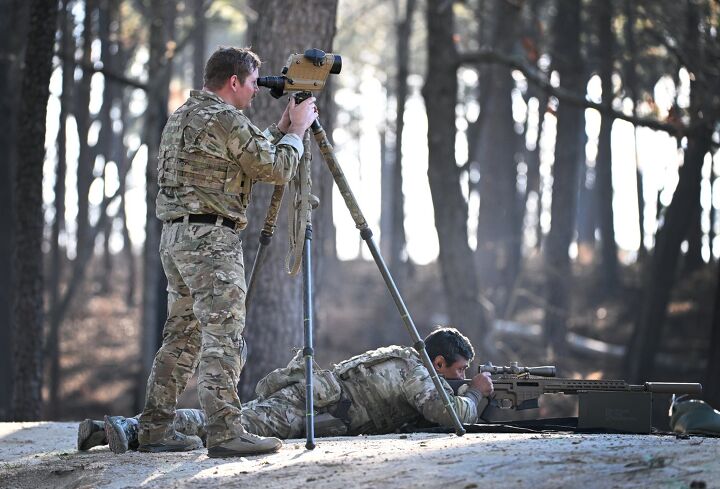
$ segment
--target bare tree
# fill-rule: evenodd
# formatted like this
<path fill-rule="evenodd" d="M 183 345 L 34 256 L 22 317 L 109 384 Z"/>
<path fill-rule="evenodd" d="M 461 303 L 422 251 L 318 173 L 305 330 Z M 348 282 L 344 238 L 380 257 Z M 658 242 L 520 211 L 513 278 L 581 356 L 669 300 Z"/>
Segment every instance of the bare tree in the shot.
<path fill-rule="evenodd" d="M 75 104 L 74 113 L 77 127 L 79 143 L 79 153 L 77 167 L 77 186 L 78 202 L 76 244 L 78 257 L 91 257 L 82 247 L 88 246 L 92 249 L 93 243 L 88 240 L 90 226 L 89 217 L 89 191 L 93 178 L 94 158 L 88 140 L 89 129 L 92 121 L 89 108 L 92 72 L 87 70 L 83 70 L 81 80 L 77 83 L 74 99 Z M 91 65 L 92 44 L 95 37 L 94 31 L 98 0 L 85 0 L 82 41 L 82 65 Z M 75 267 L 79 261 L 76 259 Z"/>
<path fill-rule="evenodd" d="M 253 397 L 255 383 L 269 371 L 285 364 L 293 347 L 300 347 L 302 343 L 301 298 L 299 277 L 289 278 L 283 268 L 285 248 L 288 238 L 283 217 L 287 212 L 282 212 L 272 245 L 268 248 L 265 264 L 259 271 L 257 287 L 247 314 L 246 328 L 243 334 L 249 347 L 248 358 L 241 377 L 239 392 L 242 399 Z M 278 0 L 264 0 L 251 3 L 258 15 L 257 20 L 251 27 L 250 43 L 264 61 L 261 71 L 274 74 L 282 68 L 289 54 L 301 52 L 310 47 L 316 47 L 331 53 L 336 23 L 337 0 L 309 0 L 301 3 Z M 246 268 L 250 267 L 258 246 L 257 238 L 264 220 L 272 186 L 258 184 L 253 189 L 253 201 L 248 211 L 249 226 L 244 232 L 244 247 Z M 320 166 L 325 164 L 316 151 L 313 155 L 313 192 L 320 196 L 321 208 L 313 214 L 313 247 L 317 247 L 315 231 L 326 229 L 325 219 L 332 219 L 319 210 L 329 205 L 330 189 L 319 175 L 330 173 Z M 257 126 L 265 126 L 278 121 L 286 103 L 273 99 L 264 92 L 253 102 L 252 119 Z M 320 107 L 323 126 L 327 126 L 331 102 L 327 89 L 316 103 Z"/>
<path fill-rule="evenodd" d="M 15 323 L 18 327 L 15 333 L 13 363 L 15 369 L 13 399 L 13 420 L 38 420 L 41 416 L 42 396 L 43 279 L 41 249 L 43 231 L 42 192 L 42 174 L 44 158 L 45 121 L 47 108 L 58 7 L 56 0 L 32 0 L 30 7 L 30 20 L 25 57 L 25 64 L 20 93 L 20 106 L 18 116 L 17 149 L 18 163 L 16 172 L 14 201 L 16 237 L 15 262 L 17 282 L 15 304 Z"/>
<path fill-rule="evenodd" d="M 207 42 L 206 37 L 206 30 L 207 22 L 205 18 L 207 7 L 210 1 L 206 0 L 194 0 L 193 7 L 194 27 L 192 36 L 193 52 L 193 88 L 197 89 L 201 89 L 203 85 L 206 46 Z"/>
<path fill-rule="evenodd" d="M 468 244 L 467 219 L 467 203 L 462 196 L 460 186 L 460 171 L 455 158 L 455 111 L 458 91 L 456 75 L 459 59 L 453 40 L 453 21 L 452 2 L 427 2 L 426 12 L 428 31 L 428 59 L 427 74 L 423 91 L 428 117 L 428 147 L 429 153 L 428 174 L 434 210 L 434 215 L 439 241 L 439 260 L 446 301 L 446 308 L 451 324 L 468 334 L 474 345 L 479 346 L 487 325 L 485 315 L 479 301 L 479 288 L 471 249 Z"/>
<path fill-rule="evenodd" d="M 557 137 L 553 170 L 553 189 L 551 209 L 551 228 L 546 241 L 545 256 L 547 300 L 544 323 L 546 342 L 556 356 L 562 356 L 566 348 L 567 323 L 570 311 L 570 296 L 572 277 L 569 254 L 569 247 L 572 241 L 576 214 L 578 171 L 581 150 L 578 129 L 584 127 L 582 110 L 561 101 L 557 113 Z M 584 89 L 580 51 L 580 20 L 581 4 L 579 0 L 565 0 L 555 19 L 553 58 L 554 68 L 559 72 L 562 86 L 576 93 L 584 93 Z"/>
<path fill-rule="evenodd" d="M 396 31 L 397 53 L 397 71 L 395 79 L 396 116 L 395 123 L 395 139 L 393 151 L 391 180 L 390 231 L 389 261 L 391 270 L 401 283 L 406 271 L 401 269 L 403 252 L 406 248 L 406 238 L 404 226 L 404 202 L 402 168 L 403 157 L 402 152 L 405 107 L 408 95 L 408 81 L 410 54 L 410 38 L 412 33 L 413 17 L 416 7 L 416 0 L 407 0 L 404 17 L 398 22 Z"/>
<path fill-rule="evenodd" d="M 11 420 L 13 384 L 13 365 L 14 315 L 13 310 L 15 287 L 13 260 L 15 244 L 15 226 L 8 226 L 0 237 L 0 267 L 6 274 L 0 284 L 0 370 L 6 374 L 0 377 L 0 420 Z M 28 27 L 29 3 L 21 0 L 2 0 L 0 4 L 0 93 L 7 94 L 18 93 L 23 69 L 24 44 Z M 5 148 L 4 163 L 0 165 L 0 218 L 4 222 L 12 222 L 14 215 L 14 186 L 17 155 L 15 141 L 17 130 L 18 97 L 5 96 L 0 99 L 0 109 L 4 115 L 0 120 L 0 147 Z"/>
<path fill-rule="evenodd" d="M 157 171 L 157 162 L 161 133 L 167 119 L 168 101 L 168 89 L 170 80 L 172 59 L 167 56 L 168 43 L 174 39 L 174 22 L 176 14 L 176 3 L 169 0 L 152 1 L 149 13 L 150 26 L 150 55 L 148 63 L 148 80 L 150 80 L 146 94 L 148 102 L 145 116 L 144 133 L 144 141 L 147 147 L 146 186 L 146 234 L 144 251 L 141 356 L 142 366 L 139 372 L 139 379 L 136 403 L 137 408 L 143 405 L 145 390 L 145 383 L 152 366 L 153 356 L 161 344 L 163 326 L 166 320 L 167 284 L 160 260 L 159 249 L 161 225 L 155 214 L 155 200 L 158 192 Z"/>
<path fill-rule="evenodd" d="M 705 372 L 704 387 L 704 399 L 716 409 L 720 408 L 720 383 L 716 381 L 720 376 L 720 265 L 716 266 L 718 273 L 716 274 L 718 278 L 716 285 L 712 327 L 711 337 L 709 344 L 709 351 L 708 360 Z"/>
<path fill-rule="evenodd" d="M 693 221 L 687 216 L 696 216 L 700 205 L 700 194 L 701 172 L 705 156 L 711 148 L 713 131 L 718 115 L 716 108 L 718 76 L 715 69 L 710 69 L 703 46 L 706 38 L 700 36 L 701 14 L 699 5 L 689 1 L 686 5 L 686 27 L 683 48 L 688 69 L 695 75 L 690 85 L 690 112 L 691 126 L 695 128 L 687 134 L 687 145 L 679 172 L 679 180 L 670 205 L 664 210 L 663 223 L 656 237 L 656 244 L 644 278 L 641 312 L 632 334 L 624 363 L 631 381 L 639 381 L 650 377 L 654 368 L 654 360 L 662 339 L 668 304 L 676 275 L 682 241 L 686 238 Z"/>
<path fill-rule="evenodd" d="M 479 161 L 480 173 L 479 191 L 480 195 L 480 204 L 477 233 L 477 254 L 483 291 L 487 289 L 495 304 L 500 310 L 504 310 L 508 292 L 515 280 L 520 260 L 521 227 L 522 223 L 517 186 L 517 168 L 516 153 L 519 148 L 520 140 L 514 128 L 511 92 L 515 85 L 509 67 L 501 65 L 486 65 L 482 68 L 490 72 L 483 78 L 488 84 L 483 87 L 482 116 L 486 122 L 483 126 L 478 147 L 480 155 L 473 158 Z M 492 23 L 487 23 L 492 32 L 493 48 L 503 53 L 511 53 L 518 39 L 520 20 L 520 4 L 506 1 L 493 2 Z"/>
<path fill-rule="evenodd" d="M 637 108 L 639 95 L 637 65 L 637 48 L 635 28 L 636 19 L 635 4 L 632 0 L 624 0 L 623 11 L 625 16 L 624 31 L 626 59 L 623 65 L 624 79 L 624 87 L 632 103 L 633 116 L 637 115 Z M 643 262 L 647 254 L 645 239 L 645 201 L 643 191 L 643 176 L 639 166 L 637 131 L 637 127 L 634 127 L 634 152 L 636 176 L 636 183 L 638 214 L 638 220 L 640 239 L 638 257 Z"/>
<path fill-rule="evenodd" d="M 599 225 L 601 236 L 601 248 L 602 264 L 601 269 L 604 292 L 610 292 L 615 289 L 618 282 L 618 260 L 614 226 L 612 171 L 611 135 L 613 119 L 607 114 L 602 117 L 599 139 L 596 168 L 597 174 L 598 206 L 599 214 Z M 599 28 L 600 72 L 603 104 L 611 108 L 614 97 L 612 80 L 614 56 L 614 42 L 612 28 L 613 11 L 612 2 L 600 0 L 596 2 L 597 14 L 597 23 Z"/>
<path fill-rule="evenodd" d="M 72 98 L 71 90 L 74 84 L 74 59 L 75 41 L 72 32 L 75 24 L 71 9 L 74 2 L 65 1 L 60 12 L 60 24 L 61 36 L 60 51 L 62 55 L 62 93 L 60 97 L 60 110 L 57 140 L 57 162 L 55 174 L 54 197 L 55 216 L 52 225 L 50 241 L 50 271 L 46 287 L 49 291 L 49 326 L 45 343 L 45 349 L 49 366 L 49 400 L 50 416 L 54 418 L 58 407 L 59 376 L 60 366 L 59 338 L 60 322 L 52 316 L 58 309 L 60 301 L 60 285 L 65 257 L 61 250 L 59 241 L 60 233 L 64 226 L 65 202 L 65 179 L 67 166 L 66 159 L 66 143 L 67 119 L 71 108 Z"/>

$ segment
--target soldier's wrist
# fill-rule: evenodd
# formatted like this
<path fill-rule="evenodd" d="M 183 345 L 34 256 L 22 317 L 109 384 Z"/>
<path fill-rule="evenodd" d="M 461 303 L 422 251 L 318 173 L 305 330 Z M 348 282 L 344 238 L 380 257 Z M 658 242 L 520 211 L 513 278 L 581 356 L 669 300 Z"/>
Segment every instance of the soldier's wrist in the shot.
<path fill-rule="evenodd" d="M 470 387 L 464 392 L 463 396 L 464 396 L 472 400 L 476 406 L 478 406 L 483 398 L 483 394 L 480 390 Z"/>

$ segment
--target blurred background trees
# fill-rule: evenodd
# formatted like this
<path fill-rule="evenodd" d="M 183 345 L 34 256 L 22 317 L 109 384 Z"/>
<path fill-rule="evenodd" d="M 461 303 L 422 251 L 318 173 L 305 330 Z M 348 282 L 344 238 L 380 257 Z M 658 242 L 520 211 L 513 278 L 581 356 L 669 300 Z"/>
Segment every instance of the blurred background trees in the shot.
<path fill-rule="evenodd" d="M 422 334 L 438 323 L 457 325 L 472 339 L 481 361 L 555 362 L 566 375 L 601 375 L 643 380 L 705 381 L 707 399 L 719 407 L 720 344 L 717 283 L 719 189 L 717 185 L 720 102 L 718 26 L 720 7 L 711 0 L 654 1 L 610 0 L 382 0 L 361 4 L 341 0 L 228 2 L 221 0 L 63 0 L 55 2 L 0 0 L 0 84 L 4 117 L 0 123 L 0 145 L 5 148 L 0 211 L 8 224 L 0 239 L 3 279 L 0 283 L 0 419 L 79 418 L 113 410 L 128 414 L 141 405 L 147 371 L 158 346 L 165 314 L 165 281 L 157 254 L 160 224 L 154 217 L 157 145 L 166 117 L 201 83 L 204 61 L 218 45 L 251 45 L 263 58 L 262 74 L 278 74 L 288 54 L 313 46 L 343 55 L 343 69 L 318 100 L 322 121 L 334 141 L 336 152 Z M 322 205 L 313 215 L 318 357 L 325 364 L 376 346 L 409 341 L 318 152 L 313 153 L 313 183 Z M 240 388 L 247 400 L 258 377 L 285 363 L 302 338 L 300 283 L 283 272 L 286 237 L 284 220 L 279 226 L 246 323 L 249 355 Z M 270 190 L 257 185 L 244 234 L 246 266 L 252 264 Z M 285 104 L 262 92 L 248 115 L 262 127 L 278 119 Z"/>

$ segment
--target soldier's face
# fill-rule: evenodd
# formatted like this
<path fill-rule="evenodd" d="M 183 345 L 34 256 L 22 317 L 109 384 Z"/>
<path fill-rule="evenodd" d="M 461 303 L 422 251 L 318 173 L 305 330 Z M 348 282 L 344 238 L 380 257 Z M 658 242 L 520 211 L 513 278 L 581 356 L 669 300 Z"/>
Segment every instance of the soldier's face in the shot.
<path fill-rule="evenodd" d="M 437 356 L 433 362 L 434 366 L 440 376 L 441 374 L 445 379 L 460 380 L 465 379 L 465 373 L 469 366 L 468 360 L 460 356 L 451 364 L 446 361 L 443 356 Z"/>
<path fill-rule="evenodd" d="M 258 91 L 257 81 L 259 74 L 258 69 L 256 69 L 250 74 L 246 78 L 243 84 L 236 77 L 234 86 L 235 92 L 235 107 L 239 109 L 246 109 L 251 106 L 252 100 Z"/>

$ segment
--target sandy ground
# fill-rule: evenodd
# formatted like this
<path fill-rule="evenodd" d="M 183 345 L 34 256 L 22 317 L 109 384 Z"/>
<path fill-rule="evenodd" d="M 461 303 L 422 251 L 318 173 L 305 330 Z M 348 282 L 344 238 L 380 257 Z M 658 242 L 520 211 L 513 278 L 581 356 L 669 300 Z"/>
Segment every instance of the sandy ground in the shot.
<path fill-rule="evenodd" d="M 146 454 L 134 452 L 114 456 L 106 447 L 97 447 L 87 452 L 75 451 L 77 423 L 0 423 L 0 488 L 48 488 L 189 488 L 222 487 L 290 488 L 299 487 L 328 488 L 382 487 L 405 488 L 453 488 L 530 487 L 534 489 L 568 487 L 597 488 L 629 487 L 720 488 L 720 438 L 660 436 L 562 434 L 470 434 L 460 437 L 450 434 L 418 434 L 327 438 L 319 439 L 314 451 L 304 449 L 304 440 L 288 440 L 280 452 L 268 456 L 231 459 L 209 459 L 203 450 L 178 454 Z"/>

